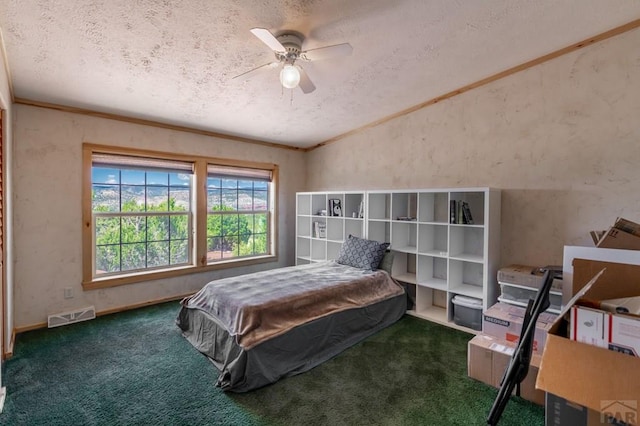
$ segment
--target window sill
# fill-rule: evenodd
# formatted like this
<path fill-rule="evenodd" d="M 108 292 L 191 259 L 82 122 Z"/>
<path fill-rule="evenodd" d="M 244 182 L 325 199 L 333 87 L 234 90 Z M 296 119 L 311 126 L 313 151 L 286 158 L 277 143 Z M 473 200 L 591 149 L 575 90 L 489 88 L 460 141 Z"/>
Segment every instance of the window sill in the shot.
<path fill-rule="evenodd" d="M 150 272 L 140 272 L 124 275 L 106 277 L 94 279 L 90 281 L 82 282 L 83 290 L 89 290 L 100 289 L 162 279 L 216 270 L 242 267 L 271 262 L 277 262 L 278 258 L 276 255 L 266 255 L 259 257 L 254 257 L 250 259 L 244 259 L 232 260 L 200 266 L 192 265 L 169 269 Z"/>

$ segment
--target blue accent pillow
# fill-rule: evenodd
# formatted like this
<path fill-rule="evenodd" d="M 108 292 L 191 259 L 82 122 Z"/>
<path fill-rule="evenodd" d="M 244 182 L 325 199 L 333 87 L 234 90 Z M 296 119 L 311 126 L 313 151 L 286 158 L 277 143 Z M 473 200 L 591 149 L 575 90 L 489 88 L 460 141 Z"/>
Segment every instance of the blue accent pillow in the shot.
<path fill-rule="evenodd" d="M 377 269 L 384 255 L 386 250 L 390 244 L 388 243 L 381 243 L 377 241 L 364 239 L 349 235 L 348 239 L 344 242 L 337 257 L 336 262 L 344 265 L 351 266 L 368 270 L 373 270 Z"/>

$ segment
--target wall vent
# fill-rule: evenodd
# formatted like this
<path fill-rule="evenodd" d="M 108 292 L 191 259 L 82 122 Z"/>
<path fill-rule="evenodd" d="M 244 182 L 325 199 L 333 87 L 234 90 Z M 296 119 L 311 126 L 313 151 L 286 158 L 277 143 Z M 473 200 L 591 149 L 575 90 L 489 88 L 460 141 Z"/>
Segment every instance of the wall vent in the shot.
<path fill-rule="evenodd" d="M 93 319 L 95 318 L 95 310 L 93 305 L 89 307 L 83 308 L 72 311 L 49 315 L 48 318 L 48 328 L 51 328 L 69 324 Z"/>

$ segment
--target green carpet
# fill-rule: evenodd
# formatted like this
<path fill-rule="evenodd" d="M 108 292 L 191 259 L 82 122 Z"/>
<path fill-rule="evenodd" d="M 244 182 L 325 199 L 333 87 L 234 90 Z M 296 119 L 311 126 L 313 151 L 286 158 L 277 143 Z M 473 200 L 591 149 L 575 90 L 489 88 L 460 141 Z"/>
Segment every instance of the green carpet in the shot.
<path fill-rule="evenodd" d="M 471 335 L 408 316 L 386 329 L 311 371 L 246 394 L 222 393 L 214 384 L 218 371 L 182 337 L 174 321 L 180 306 L 176 301 L 49 330 L 38 330 L 17 335 L 14 357 L 5 362 L 3 377 L 8 393 L 0 424 L 9 425 L 389 425 L 483 425 L 496 393 L 494 389 L 466 377 L 466 345 Z M 543 408 L 514 397 L 508 404 L 500 425 L 544 425 Z"/>

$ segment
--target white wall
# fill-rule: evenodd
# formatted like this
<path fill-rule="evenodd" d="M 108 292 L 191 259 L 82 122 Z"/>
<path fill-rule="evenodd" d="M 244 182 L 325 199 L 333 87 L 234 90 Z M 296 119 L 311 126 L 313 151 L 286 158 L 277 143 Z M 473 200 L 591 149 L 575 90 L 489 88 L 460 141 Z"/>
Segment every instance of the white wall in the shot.
<path fill-rule="evenodd" d="M 94 305 L 98 312 L 197 291 L 211 279 L 293 264 L 295 239 L 293 229 L 287 230 L 295 221 L 295 192 L 304 190 L 305 182 L 304 153 L 296 151 L 236 142 L 188 133 L 16 104 L 14 108 L 15 221 L 15 327 L 19 328 L 45 322 L 48 314 Z M 275 163 L 280 166 L 279 181 L 279 217 L 278 262 L 179 277 L 98 290 L 83 291 L 81 284 L 82 271 L 81 214 L 82 142 L 253 161 Z M 72 287 L 75 295 L 74 299 L 64 299 L 64 287 Z"/>
<path fill-rule="evenodd" d="M 502 188 L 501 264 L 520 263 L 536 265 L 562 264 L 563 245 L 592 245 L 589 230 L 608 228 L 619 215 L 640 223 L 640 48 L 640 30 L 637 29 L 414 112 L 308 153 L 308 190 L 375 189 L 487 186 Z M 358 159 L 354 161 L 353 152 L 359 152 Z"/>

